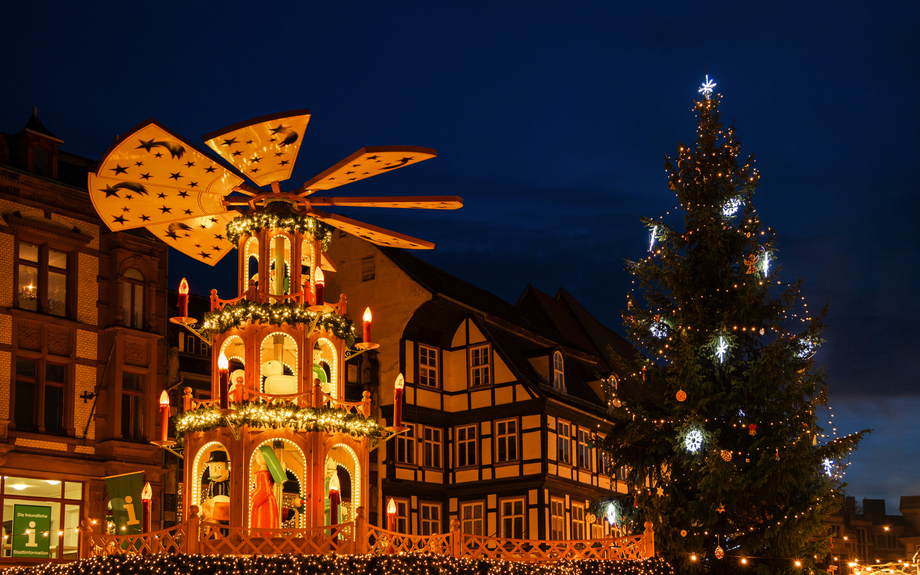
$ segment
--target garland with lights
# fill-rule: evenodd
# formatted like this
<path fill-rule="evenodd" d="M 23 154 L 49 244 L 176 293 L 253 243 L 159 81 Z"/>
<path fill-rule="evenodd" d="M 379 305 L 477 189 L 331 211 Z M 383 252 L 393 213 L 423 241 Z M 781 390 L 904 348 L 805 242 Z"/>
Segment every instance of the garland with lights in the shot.
<path fill-rule="evenodd" d="M 186 433 L 206 431 L 229 425 L 238 426 L 246 425 L 251 427 L 271 429 L 290 429 L 308 431 L 337 432 L 346 433 L 356 436 L 374 438 L 382 436 L 382 429 L 373 418 L 366 418 L 361 415 L 326 406 L 320 408 L 304 407 L 286 403 L 271 403 L 246 402 L 236 405 L 236 411 L 229 415 L 224 416 L 215 408 L 202 407 L 180 414 L 176 420 L 176 432 L 177 442 L 181 444 Z"/>
<path fill-rule="evenodd" d="M 225 305 L 222 309 L 205 313 L 201 335 L 206 338 L 213 334 L 219 334 L 238 328 L 248 321 L 255 323 L 260 322 L 275 325 L 284 325 L 311 324 L 315 321 L 318 328 L 326 330 L 345 341 L 347 347 L 351 347 L 355 341 L 355 329 L 352 321 L 346 316 L 324 312 L 317 322 L 316 318 L 319 313 L 308 310 L 308 306 L 290 302 L 276 303 L 261 303 L 242 300 L 234 304 Z"/>
<path fill-rule="evenodd" d="M 156 554 L 152 555 L 116 555 L 99 557 L 61 564 L 46 564 L 30 567 L 0 569 L 0 575 L 217 575 L 227 573 L 249 574 L 322 575 L 581 575 L 673 575 L 674 569 L 662 559 L 654 558 L 639 560 L 595 560 L 563 561 L 549 565 L 540 565 L 491 559 L 454 558 L 428 554 L 372 555 L 270 555 L 238 556 L 181 554 L 175 555 Z"/>
<path fill-rule="evenodd" d="M 227 239 L 233 244 L 234 248 L 239 248 L 239 238 L 244 235 L 250 236 L 263 229 L 282 229 L 290 233 L 307 233 L 322 242 L 322 251 L 327 251 L 332 239 L 332 228 L 324 223 L 310 216 L 299 214 L 281 216 L 263 211 L 259 211 L 237 217 L 227 224 Z"/>

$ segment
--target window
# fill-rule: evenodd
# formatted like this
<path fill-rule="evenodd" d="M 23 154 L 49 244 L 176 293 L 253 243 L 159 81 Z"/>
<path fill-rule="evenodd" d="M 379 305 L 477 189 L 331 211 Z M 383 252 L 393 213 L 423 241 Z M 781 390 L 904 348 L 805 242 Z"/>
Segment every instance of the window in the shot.
<path fill-rule="evenodd" d="M 0 507 L 5 536 L 2 554 L 5 560 L 11 556 L 10 539 L 23 535 L 12 535 L 14 522 L 20 524 L 16 517 L 18 507 L 19 514 L 38 511 L 50 520 L 50 529 L 45 527 L 49 533 L 38 532 L 37 545 L 31 549 L 30 558 L 57 559 L 76 559 L 80 536 L 78 529 L 83 509 L 83 484 L 79 482 L 62 481 L 56 478 L 56 473 L 45 471 L 35 473 L 46 477 L 3 477 L 3 486 L 0 492 Z M 31 511 L 21 506 L 34 506 Z"/>
<path fill-rule="evenodd" d="M 415 432 L 414 425 L 410 424 L 404 424 L 409 428 L 408 431 L 397 436 L 395 442 L 395 451 L 396 449 L 395 462 L 410 465 L 415 465 Z"/>
<path fill-rule="evenodd" d="M 13 415 L 16 429 L 57 434 L 65 434 L 65 398 L 68 369 L 66 365 L 52 363 L 39 359 L 24 357 L 16 357 L 16 377 Z"/>
<path fill-rule="evenodd" d="M 495 423 L 496 463 L 518 460 L 517 447 L 517 420 L 504 420 Z"/>
<path fill-rule="evenodd" d="M 457 467 L 473 466 L 477 464 L 477 443 L 476 424 L 475 425 L 460 427 L 456 428 L 457 460 Z"/>
<path fill-rule="evenodd" d="M 442 440 L 442 430 L 438 428 L 423 427 L 423 465 L 426 467 L 441 468 Z"/>
<path fill-rule="evenodd" d="M 475 502 L 473 503 L 461 503 L 461 529 L 462 533 L 474 535 L 483 535 L 483 502 Z"/>
<path fill-rule="evenodd" d="M 555 540 L 561 540 L 565 539 L 565 524 L 564 501 L 565 500 L 553 498 L 551 500 L 551 524 L 550 539 Z"/>
<path fill-rule="evenodd" d="M 17 256 L 18 287 L 17 298 L 19 308 L 64 317 L 67 313 L 68 261 L 68 253 L 42 245 L 20 242 Z"/>
<path fill-rule="evenodd" d="M 591 471 L 592 462 L 590 442 L 591 436 L 590 432 L 587 430 L 582 428 L 578 428 L 577 433 L 577 463 L 578 467 Z"/>
<path fill-rule="evenodd" d="M 553 356 L 553 388 L 564 391 L 565 390 L 563 357 L 561 351 L 556 351 Z"/>
<path fill-rule="evenodd" d="M 572 540 L 582 540 L 586 539 L 585 530 L 585 509 L 584 505 L 577 504 L 573 503 L 571 507 L 572 521 L 571 536 Z"/>
<path fill-rule="evenodd" d="M 487 385 L 491 382 L 490 377 L 490 368 L 489 345 L 475 347 L 470 349 L 470 381 L 472 386 Z"/>
<path fill-rule="evenodd" d="M 617 468 L 615 478 L 621 481 L 627 481 L 628 475 L 628 468 L 624 465 Z"/>
<path fill-rule="evenodd" d="M 608 411 L 613 412 L 614 410 L 622 405 L 618 395 L 618 378 L 614 375 L 612 375 L 607 378 L 607 383 Z"/>
<path fill-rule="evenodd" d="M 122 438 L 127 440 L 140 441 L 144 440 L 144 416 L 143 412 L 144 400 L 144 383 L 145 375 L 136 373 L 122 372 L 122 398 L 121 429 Z"/>
<path fill-rule="evenodd" d="M 361 263 L 361 281 L 363 282 L 370 281 L 375 279 L 375 263 L 373 255 L 366 257 L 362 258 Z"/>
<path fill-rule="evenodd" d="M 604 521 L 598 521 L 591 524 L 591 539 L 601 539 L 605 537 L 605 529 L 606 529 Z"/>
<path fill-rule="evenodd" d="M 437 349 L 429 346 L 419 345 L 419 384 L 430 387 L 438 387 L 438 364 Z"/>
<path fill-rule="evenodd" d="M 500 501 L 501 521 L 501 537 L 505 538 L 520 539 L 524 539 L 524 500 L 522 499 L 506 499 Z"/>
<path fill-rule="evenodd" d="M 406 500 L 398 499 L 394 499 L 397 508 L 396 519 L 396 531 L 399 533 L 410 534 L 409 523 L 409 502 Z"/>
<path fill-rule="evenodd" d="M 138 329 L 143 329 L 144 325 L 144 297 L 145 285 L 141 274 L 136 268 L 131 268 L 125 271 L 124 276 L 125 280 L 123 290 L 123 305 L 125 312 L 125 325 Z"/>
<path fill-rule="evenodd" d="M 564 464 L 571 465 L 571 437 L 570 424 L 562 421 L 557 421 L 557 443 L 558 447 L 557 452 L 557 462 Z"/>
<path fill-rule="evenodd" d="M 611 461 L 608 453 L 603 449 L 599 447 L 596 451 L 597 451 L 597 469 L 598 473 L 607 474 L 612 475 L 613 474 L 610 468 Z M 603 441 L 601 439 L 599 443 Z"/>
<path fill-rule="evenodd" d="M 441 517 L 441 505 L 437 503 L 426 503 L 422 502 L 420 510 L 421 516 L 421 535 L 431 535 L 440 533 Z"/>

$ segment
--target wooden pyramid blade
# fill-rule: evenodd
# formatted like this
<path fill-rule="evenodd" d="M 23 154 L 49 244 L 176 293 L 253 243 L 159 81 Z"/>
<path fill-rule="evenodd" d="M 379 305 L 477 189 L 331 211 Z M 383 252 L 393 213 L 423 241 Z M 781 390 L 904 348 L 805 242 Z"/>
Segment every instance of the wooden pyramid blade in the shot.
<path fill-rule="evenodd" d="M 334 227 L 378 245 L 408 249 L 434 249 L 434 243 L 401 234 L 338 215 L 327 214 L 313 209 L 312 216 Z"/>
<path fill-rule="evenodd" d="M 261 117 L 232 125 L 204 136 L 205 143 L 216 152 L 259 186 L 263 186 L 289 179 L 295 163 L 310 116 L 309 110 L 296 110 Z"/>
<path fill-rule="evenodd" d="M 168 245 L 197 260 L 212 266 L 216 264 L 228 253 L 233 250 L 233 244 L 227 239 L 226 232 L 227 224 L 240 215 L 235 210 L 222 214 L 189 219 L 178 222 L 148 226 L 148 230 L 162 240 Z"/>
<path fill-rule="evenodd" d="M 337 206 L 394 208 L 451 210 L 461 208 L 463 204 L 462 198 L 455 196 L 384 197 L 320 197 L 310 196 L 310 204 L 314 206 Z"/>
<path fill-rule="evenodd" d="M 308 195 L 318 190 L 326 190 L 391 171 L 435 157 L 438 153 L 433 149 L 411 146 L 377 146 L 362 148 L 310 180 L 303 185 L 301 195 Z"/>
<path fill-rule="evenodd" d="M 110 148 L 88 176 L 88 190 L 95 209 L 111 230 L 117 231 L 224 213 L 228 210 L 222 203 L 224 196 L 244 180 L 177 135 L 153 120 L 149 120 L 133 129 Z"/>

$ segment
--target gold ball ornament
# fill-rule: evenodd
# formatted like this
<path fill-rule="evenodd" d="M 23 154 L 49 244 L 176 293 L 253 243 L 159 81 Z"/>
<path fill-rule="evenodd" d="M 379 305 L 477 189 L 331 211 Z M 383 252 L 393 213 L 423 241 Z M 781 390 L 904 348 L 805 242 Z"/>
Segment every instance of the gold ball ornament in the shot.
<path fill-rule="evenodd" d="M 679 390 L 676 394 L 676 397 L 677 401 L 682 402 L 686 400 L 687 399 L 687 395 L 683 390 Z"/>
<path fill-rule="evenodd" d="M 723 460 L 727 462 L 731 460 L 732 458 L 732 454 L 730 451 L 726 450 L 721 450 L 721 456 Z"/>
<path fill-rule="evenodd" d="M 716 546 L 718 547 L 714 550 L 714 554 L 716 558 L 717 559 L 722 559 L 724 556 L 724 551 L 720 546 Z"/>
<path fill-rule="evenodd" d="M 681 537 L 686 537 L 687 535 L 687 531 L 685 530 L 681 530 L 680 533 Z"/>

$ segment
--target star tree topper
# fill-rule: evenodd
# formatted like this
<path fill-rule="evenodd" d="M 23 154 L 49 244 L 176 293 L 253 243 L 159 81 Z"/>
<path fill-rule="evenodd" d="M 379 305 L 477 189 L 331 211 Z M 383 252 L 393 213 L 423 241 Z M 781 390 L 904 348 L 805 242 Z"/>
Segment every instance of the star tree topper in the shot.
<path fill-rule="evenodd" d="M 706 81 L 699 90 L 699 91 L 707 100 L 710 99 L 713 89 L 717 84 L 708 78 L 708 73 L 706 76 Z"/>

